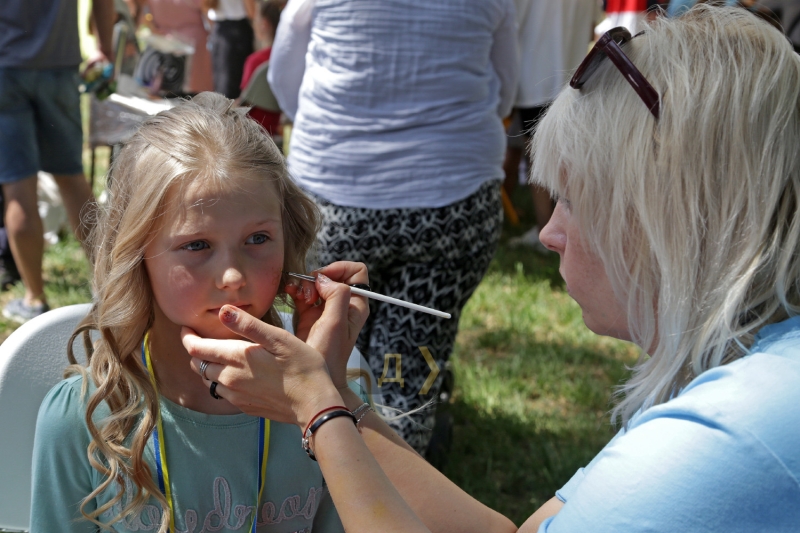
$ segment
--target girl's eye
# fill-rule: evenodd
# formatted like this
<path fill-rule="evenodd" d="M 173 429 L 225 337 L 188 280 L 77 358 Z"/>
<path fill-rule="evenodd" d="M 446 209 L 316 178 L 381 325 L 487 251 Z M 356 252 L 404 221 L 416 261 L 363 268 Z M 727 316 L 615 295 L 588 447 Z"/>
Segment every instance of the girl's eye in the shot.
<path fill-rule="evenodd" d="M 204 241 L 194 241 L 182 246 L 182 249 L 189 251 L 200 251 L 204 249 L 209 248 L 208 244 Z"/>
<path fill-rule="evenodd" d="M 269 240 L 268 235 L 262 233 L 258 233 L 251 236 L 247 239 L 246 244 L 263 244 Z"/>
<path fill-rule="evenodd" d="M 569 210 L 571 207 L 571 203 L 569 200 L 562 196 L 558 196 L 557 198 L 557 202 L 562 204 L 565 208 Z"/>

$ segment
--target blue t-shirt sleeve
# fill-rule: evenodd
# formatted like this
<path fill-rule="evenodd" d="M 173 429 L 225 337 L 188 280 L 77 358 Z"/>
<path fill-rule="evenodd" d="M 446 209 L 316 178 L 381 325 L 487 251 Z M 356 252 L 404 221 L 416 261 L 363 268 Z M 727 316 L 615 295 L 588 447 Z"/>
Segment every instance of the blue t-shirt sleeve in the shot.
<path fill-rule="evenodd" d="M 713 383 L 727 370 L 711 371 L 705 380 L 687 394 L 648 410 L 625 431 L 614 438 L 586 468 L 578 472 L 556 495 L 565 503 L 561 511 L 540 526 L 539 533 L 592 532 L 640 532 L 696 531 L 717 532 L 796 531 L 800 522 L 800 485 L 792 463 L 798 455 L 781 443 L 792 442 L 797 446 L 799 414 L 786 412 L 785 405 L 795 405 L 796 386 L 780 386 L 752 365 L 724 383 Z M 794 379 L 794 374 L 788 367 L 784 373 Z"/>
<path fill-rule="evenodd" d="M 84 419 L 84 404 L 80 394 L 80 378 L 70 378 L 59 383 L 48 393 L 40 407 L 37 420 L 33 451 L 32 478 L 31 533 L 50 533 L 56 531 L 66 533 L 82 533 L 99 531 L 96 526 L 82 517 L 79 504 L 93 489 L 93 470 L 88 461 L 87 450 L 90 440 Z M 95 509 L 93 501 L 88 503 L 84 509 L 88 513 Z"/>
<path fill-rule="evenodd" d="M 787 523 L 783 517 L 769 515 L 786 513 L 792 499 L 796 502 L 791 513 L 798 515 L 795 524 L 800 524 L 797 503 L 800 499 L 797 485 L 769 452 L 756 444 L 751 448 L 736 443 L 736 436 L 728 433 L 722 428 L 706 425 L 701 421 L 676 418 L 662 418 L 633 429 L 624 439 L 603 450 L 592 468 L 584 473 L 580 482 L 572 491 L 560 512 L 540 528 L 540 532 L 553 533 L 587 531 L 599 532 L 678 531 L 693 531 L 708 518 L 705 531 L 759 531 L 764 524 Z M 754 497 L 753 487 L 759 487 L 761 497 Z"/>

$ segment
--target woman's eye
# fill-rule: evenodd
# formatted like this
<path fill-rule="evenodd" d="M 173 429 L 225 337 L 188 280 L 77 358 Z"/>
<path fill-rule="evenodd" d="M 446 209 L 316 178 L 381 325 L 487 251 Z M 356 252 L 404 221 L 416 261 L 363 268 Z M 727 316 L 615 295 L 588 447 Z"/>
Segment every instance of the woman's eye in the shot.
<path fill-rule="evenodd" d="M 182 249 L 189 251 L 200 251 L 204 249 L 209 248 L 208 244 L 204 241 L 194 241 L 182 246 Z"/>
<path fill-rule="evenodd" d="M 263 244 L 269 240 L 268 235 L 262 233 L 258 233 L 251 236 L 247 239 L 246 244 Z"/>

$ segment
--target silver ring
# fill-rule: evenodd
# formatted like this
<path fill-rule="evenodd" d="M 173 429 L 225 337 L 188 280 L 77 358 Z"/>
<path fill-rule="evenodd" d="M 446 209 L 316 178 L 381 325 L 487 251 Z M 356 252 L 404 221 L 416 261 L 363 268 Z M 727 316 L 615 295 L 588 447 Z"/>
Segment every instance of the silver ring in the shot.
<path fill-rule="evenodd" d="M 212 397 L 216 399 L 221 399 L 222 397 L 216 393 L 216 389 L 218 384 L 219 383 L 215 381 L 211 383 L 211 385 L 209 391 Z"/>
<path fill-rule="evenodd" d="M 207 376 L 206 375 L 206 371 L 208 367 L 210 364 L 210 362 L 206 360 L 203 360 L 200 365 L 199 370 L 201 376 L 204 380 L 208 380 Z"/>

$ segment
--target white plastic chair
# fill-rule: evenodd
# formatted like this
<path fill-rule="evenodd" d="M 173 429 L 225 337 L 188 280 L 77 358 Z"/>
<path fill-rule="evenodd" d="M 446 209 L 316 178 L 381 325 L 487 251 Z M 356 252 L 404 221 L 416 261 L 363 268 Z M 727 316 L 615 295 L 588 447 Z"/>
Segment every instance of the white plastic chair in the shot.
<path fill-rule="evenodd" d="M 10 335 L 0 346 L 0 532 L 26 532 L 29 527 L 31 491 L 31 475 L 33 440 L 38 409 L 46 393 L 62 379 L 64 370 L 68 365 L 66 354 L 66 344 L 76 326 L 89 310 L 92 304 L 79 304 L 55 309 L 24 324 Z M 76 341 L 74 347 L 74 352 L 79 361 L 86 361 L 82 342 Z"/>
<path fill-rule="evenodd" d="M 66 345 L 75 328 L 82 318 L 90 311 L 91 303 L 56 308 L 24 324 L 10 335 L 0 346 L 0 533 L 24 533 L 28 531 L 30 522 L 32 453 L 36 420 L 40 404 L 48 391 L 62 379 L 64 370 L 67 366 Z M 370 369 L 358 350 L 354 349 L 348 362 L 348 368 Z M 86 361 L 82 341 L 77 339 L 73 347 L 76 358 L 82 362 Z M 287 329 L 291 330 L 291 317 L 282 313 Z M 377 385 L 372 377 L 371 391 L 377 391 Z"/>

